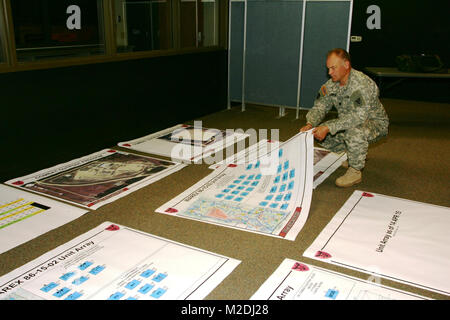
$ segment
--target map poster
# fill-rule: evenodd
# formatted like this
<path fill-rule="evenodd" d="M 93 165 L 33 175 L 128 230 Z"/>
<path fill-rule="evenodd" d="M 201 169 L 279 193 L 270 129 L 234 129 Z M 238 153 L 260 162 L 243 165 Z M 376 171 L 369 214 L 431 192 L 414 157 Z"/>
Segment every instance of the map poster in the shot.
<path fill-rule="evenodd" d="M 197 300 L 204 298 L 233 271 L 240 261 L 179 243 L 110 222 L 105 222 L 95 228 L 58 247 L 5 275 L 0 278 L 0 299 L 7 300 Z"/>
<path fill-rule="evenodd" d="M 60 226 L 76 219 L 89 211 L 70 205 L 15 188 L 3 185 L 0 185 L 0 253 L 5 252 L 17 246 Z"/>
<path fill-rule="evenodd" d="M 94 209 L 111 202 L 183 168 L 184 164 L 107 149 L 96 153 L 25 176 L 7 181 L 6 184 L 18 187 L 63 200 L 88 208 Z"/>
<path fill-rule="evenodd" d="M 277 143 L 277 148 L 273 148 L 266 154 L 256 158 L 248 164 L 230 164 L 221 166 L 181 194 L 156 210 L 157 212 L 262 234 L 290 240 L 294 240 L 302 228 L 308 216 L 312 194 L 313 154 L 313 137 L 310 131 L 296 135 L 284 143 Z"/>
<path fill-rule="evenodd" d="M 374 282 L 353 277 L 329 270 L 307 264 L 290 259 L 285 259 L 275 271 L 263 284 L 251 298 L 253 300 L 426 300 L 427 298 L 421 296 L 378 284 Z"/>
<path fill-rule="evenodd" d="M 372 274 L 420 288 L 446 295 L 450 295 L 450 279 L 447 275 L 450 268 L 450 249 L 448 245 L 450 241 L 450 208 L 439 206 L 357 190 L 350 197 L 304 253 L 306 257 Z"/>
<path fill-rule="evenodd" d="M 126 142 L 119 142 L 118 146 L 125 148 L 150 154 L 154 154 L 169 157 L 174 161 L 199 163 L 204 158 L 212 155 L 236 143 L 236 142 L 245 140 L 249 135 L 242 132 L 231 130 L 222 130 L 211 128 L 205 128 L 201 126 L 202 121 L 195 121 L 193 125 L 180 124 L 152 134 Z"/>

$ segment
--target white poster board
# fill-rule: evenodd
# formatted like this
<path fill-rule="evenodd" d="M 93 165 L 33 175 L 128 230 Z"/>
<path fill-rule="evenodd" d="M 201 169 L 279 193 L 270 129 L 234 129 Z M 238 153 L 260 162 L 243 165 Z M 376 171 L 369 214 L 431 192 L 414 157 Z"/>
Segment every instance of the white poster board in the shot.
<path fill-rule="evenodd" d="M 65 204 L 51 199 L 10 187 L 4 185 L 0 185 L 0 254 L 60 226 L 78 218 L 89 211 L 74 206 Z"/>
<path fill-rule="evenodd" d="M 306 251 L 302 254 L 307 257 L 368 273 L 446 295 L 450 295 L 450 278 L 448 274 L 450 267 L 450 209 L 445 207 L 432 205 L 363 191 L 355 191 Z"/>
<path fill-rule="evenodd" d="M 347 158 L 347 154 L 344 152 L 339 153 L 335 153 L 323 148 L 319 148 L 315 147 L 314 150 L 314 173 L 313 180 L 314 182 L 313 187 L 314 189 L 333 173 L 334 171 L 338 169 Z"/>
<path fill-rule="evenodd" d="M 110 149 L 105 149 L 96 153 L 45 169 L 29 175 L 9 180 L 6 184 L 32 191 L 88 208 L 95 209 L 139 189 L 183 168 L 184 164 L 128 153 Z"/>
<path fill-rule="evenodd" d="M 294 240 L 306 221 L 309 211 L 312 194 L 313 138 L 311 131 L 300 133 L 283 143 L 277 143 L 277 147 L 265 155 L 256 158 L 248 164 L 232 164 L 220 166 L 207 176 L 181 194 L 157 209 L 156 212 L 234 228 L 290 240 Z"/>
<path fill-rule="evenodd" d="M 139 138 L 129 141 L 117 143 L 119 146 L 125 148 L 150 154 L 154 154 L 169 157 L 174 161 L 190 162 L 199 163 L 202 159 L 222 150 L 234 144 L 245 139 L 250 135 L 244 133 L 232 130 L 221 130 L 201 127 L 196 121 L 193 125 L 179 124 L 170 128 Z"/>
<path fill-rule="evenodd" d="M 0 299 L 53 300 L 193 300 L 203 299 L 226 277 L 233 271 L 240 261 L 162 238 L 143 232 L 109 222 L 105 222 L 97 227 L 85 233 L 5 275 L 0 278 Z"/>
<path fill-rule="evenodd" d="M 347 156 L 345 152 L 335 153 L 323 148 L 314 147 L 314 151 L 313 170 L 314 170 L 313 177 L 313 190 L 342 165 L 342 162 L 346 160 Z M 229 164 L 233 163 L 242 164 L 250 163 L 260 156 L 270 152 L 272 148 L 277 147 L 278 141 L 264 139 L 260 141 L 218 163 L 209 166 L 210 169 L 215 169 L 224 164 Z"/>
<path fill-rule="evenodd" d="M 218 168 L 223 165 L 234 164 L 248 164 L 255 161 L 259 157 L 265 156 L 269 152 L 273 149 L 278 148 L 280 141 L 263 139 L 256 143 L 255 143 L 248 147 L 228 157 L 222 161 L 210 165 L 209 168 L 214 170 Z"/>
<path fill-rule="evenodd" d="M 424 300 L 428 298 L 382 285 L 366 280 L 364 280 L 333 271 L 314 266 L 290 259 L 285 259 L 274 272 L 255 293 L 251 298 L 253 300 Z"/>

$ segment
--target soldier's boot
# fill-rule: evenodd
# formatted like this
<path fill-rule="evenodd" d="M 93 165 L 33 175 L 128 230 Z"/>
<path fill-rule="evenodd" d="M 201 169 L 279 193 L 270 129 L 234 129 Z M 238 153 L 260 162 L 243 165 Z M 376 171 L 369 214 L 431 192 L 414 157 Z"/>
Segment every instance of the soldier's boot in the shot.
<path fill-rule="evenodd" d="M 342 162 L 341 166 L 344 168 L 348 169 L 349 167 L 349 165 L 348 160 L 346 160 Z"/>
<path fill-rule="evenodd" d="M 362 172 L 359 170 L 349 167 L 344 175 L 336 179 L 335 184 L 339 187 L 349 187 L 356 184 L 361 182 L 362 180 Z"/>

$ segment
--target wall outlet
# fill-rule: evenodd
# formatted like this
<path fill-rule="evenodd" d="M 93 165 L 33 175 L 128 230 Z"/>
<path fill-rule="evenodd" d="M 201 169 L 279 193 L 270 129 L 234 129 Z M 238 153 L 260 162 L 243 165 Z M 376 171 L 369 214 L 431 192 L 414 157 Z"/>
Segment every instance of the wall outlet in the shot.
<path fill-rule="evenodd" d="M 351 36 L 350 41 L 353 42 L 362 42 L 362 36 Z"/>

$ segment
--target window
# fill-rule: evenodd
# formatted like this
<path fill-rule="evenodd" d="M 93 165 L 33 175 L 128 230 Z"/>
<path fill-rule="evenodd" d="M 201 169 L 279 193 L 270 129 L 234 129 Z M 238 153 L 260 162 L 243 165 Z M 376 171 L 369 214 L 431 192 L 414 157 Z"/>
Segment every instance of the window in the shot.
<path fill-rule="evenodd" d="M 218 14 L 219 10 L 217 1 L 213 0 L 180 0 L 180 31 L 181 47 L 204 47 L 218 45 Z"/>
<path fill-rule="evenodd" d="M 208 47 L 226 46 L 227 30 L 227 1 L 217 0 L 0 0 L 0 72 L 35 69 L 71 65 L 166 55 L 178 54 L 195 51 Z"/>
<path fill-rule="evenodd" d="M 117 52 L 126 52 L 160 50 L 213 46 L 218 45 L 218 28 L 219 12 L 218 1 L 212 0 L 114 0 Z"/>
<path fill-rule="evenodd" d="M 6 62 L 6 45 L 5 41 L 6 33 L 5 35 L 6 29 L 6 22 L 4 18 L 3 12 L 4 12 L 3 8 L 3 4 L 4 3 L 0 2 L 0 64 Z"/>
<path fill-rule="evenodd" d="M 200 4 L 199 25 L 200 34 L 199 35 L 199 46 L 207 47 L 208 46 L 214 46 L 218 45 L 219 23 L 219 12 L 218 1 L 214 0 L 202 0 Z"/>
<path fill-rule="evenodd" d="M 48 59 L 85 56 L 105 54 L 102 0 L 13 0 L 11 6 L 16 45 L 17 59 L 21 62 Z"/>
<path fill-rule="evenodd" d="M 131 0 L 115 0 L 116 32 L 117 52 L 143 51 L 154 50 L 165 50 L 173 47 L 171 9 L 171 1 L 163 0 Z"/>

